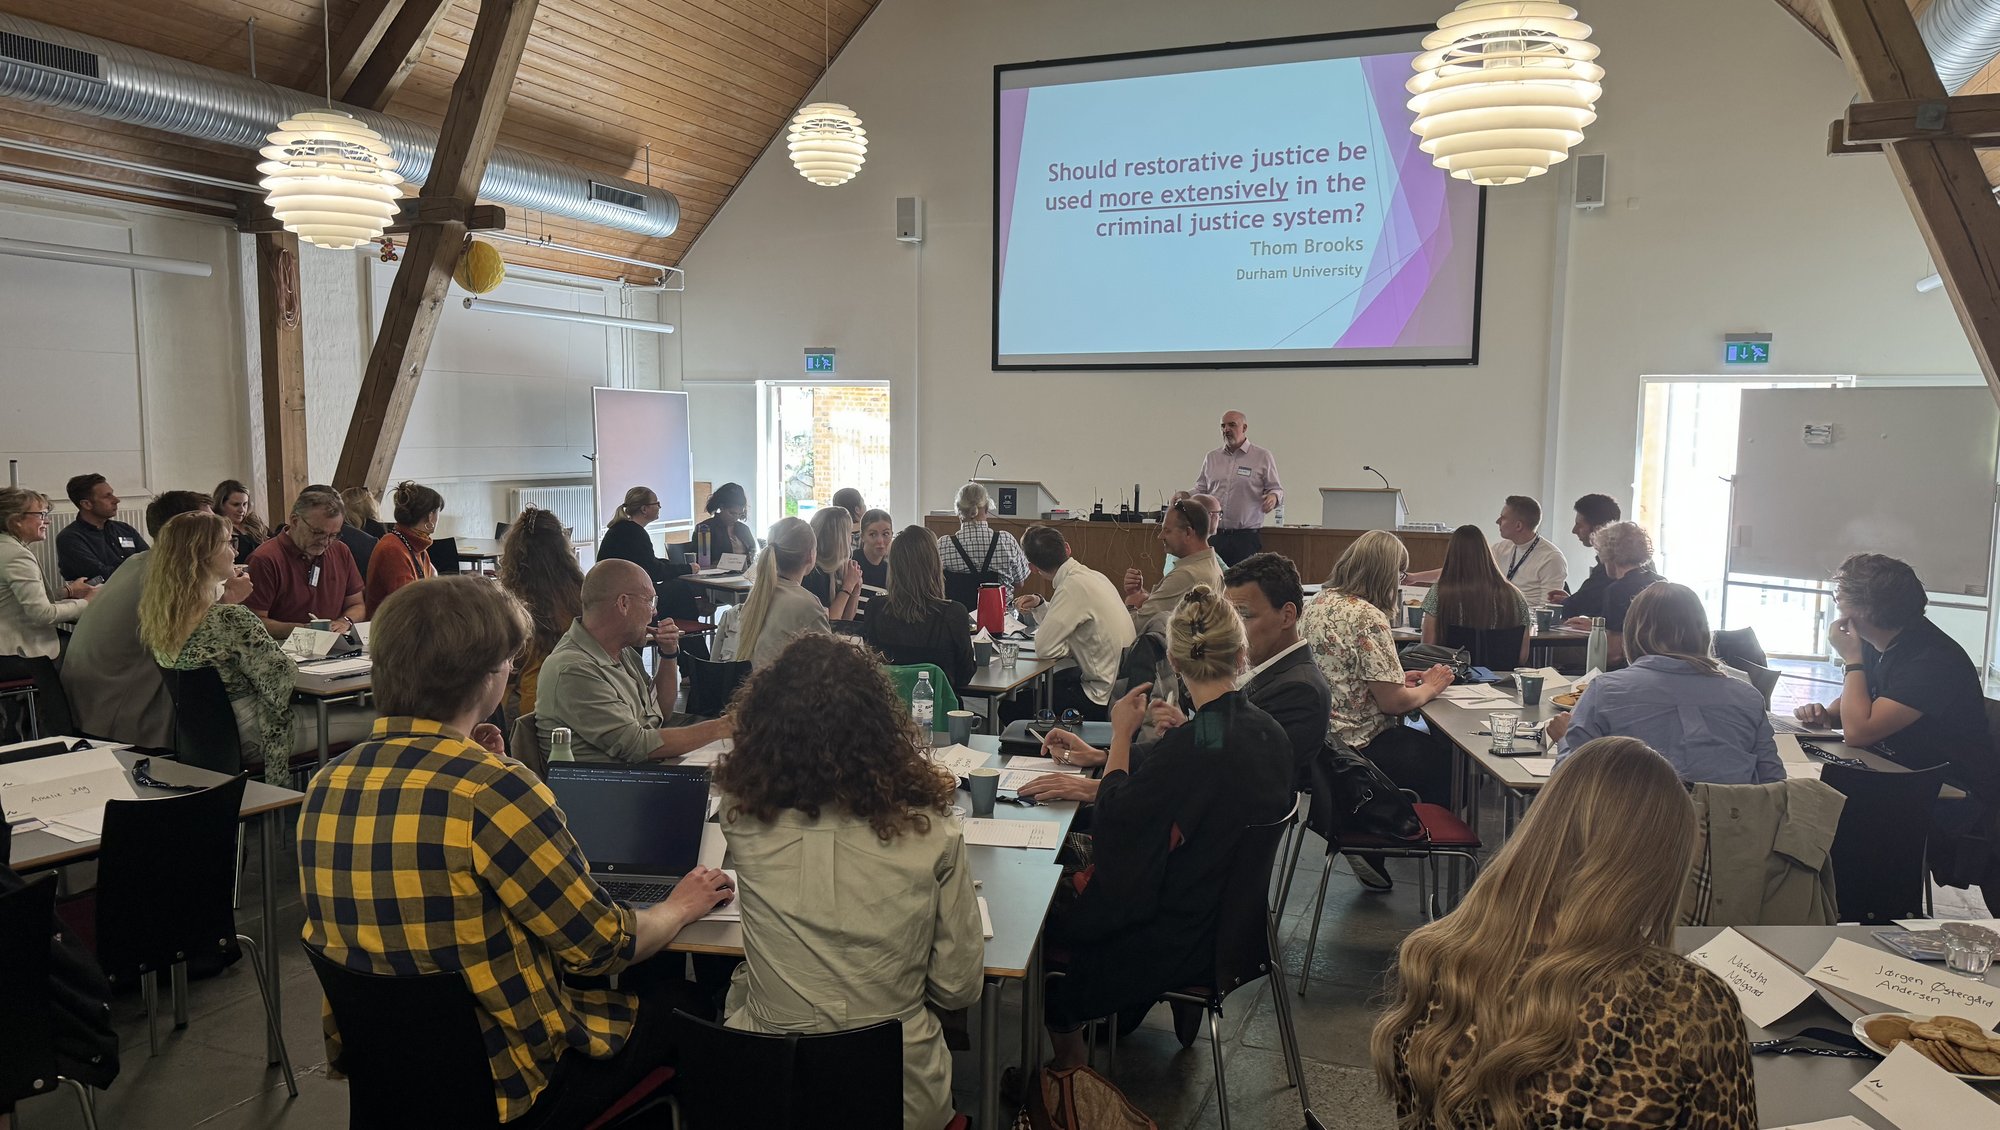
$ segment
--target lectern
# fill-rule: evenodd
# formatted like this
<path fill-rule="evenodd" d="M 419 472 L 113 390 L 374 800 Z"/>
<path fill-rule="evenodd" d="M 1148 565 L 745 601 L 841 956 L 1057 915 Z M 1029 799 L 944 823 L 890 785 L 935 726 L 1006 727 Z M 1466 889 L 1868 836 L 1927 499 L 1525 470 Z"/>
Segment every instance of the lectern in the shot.
<path fill-rule="evenodd" d="M 1394 531 L 1406 522 L 1406 512 L 1401 491 L 1394 488 L 1348 488 L 1324 487 L 1319 489 L 1322 499 L 1321 527 L 1329 529 L 1380 530 Z"/>
<path fill-rule="evenodd" d="M 1029 518 L 1039 518 L 1046 512 L 1057 508 L 1060 504 L 1040 481 L 976 479 L 972 480 L 986 488 L 992 501 L 992 513 L 997 516 Z"/>

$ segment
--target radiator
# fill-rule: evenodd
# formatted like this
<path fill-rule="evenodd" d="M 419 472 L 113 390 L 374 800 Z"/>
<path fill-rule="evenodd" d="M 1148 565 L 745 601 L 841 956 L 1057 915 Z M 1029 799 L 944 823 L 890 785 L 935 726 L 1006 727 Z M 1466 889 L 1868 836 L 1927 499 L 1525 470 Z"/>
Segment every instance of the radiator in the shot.
<path fill-rule="evenodd" d="M 35 547 L 45 583 L 53 599 L 61 599 L 64 583 L 59 573 L 55 543 L 57 536 L 77 519 L 76 509 L 65 500 L 50 496 L 51 514 L 48 537 Z M 143 508 L 121 508 L 116 511 L 116 520 L 128 524 L 145 536 L 145 513 Z"/>
<path fill-rule="evenodd" d="M 599 532 L 604 525 L 605 517 L 596 514 L 594 487 L 587 485 L 570 485 L 523 488 L 510 491 L 511 511 L 507 518 L 510 523 L 522 510 L 531 505 L 555 513 L 570 532 L 571 539 L 588 541 L 595 544 Z"/>

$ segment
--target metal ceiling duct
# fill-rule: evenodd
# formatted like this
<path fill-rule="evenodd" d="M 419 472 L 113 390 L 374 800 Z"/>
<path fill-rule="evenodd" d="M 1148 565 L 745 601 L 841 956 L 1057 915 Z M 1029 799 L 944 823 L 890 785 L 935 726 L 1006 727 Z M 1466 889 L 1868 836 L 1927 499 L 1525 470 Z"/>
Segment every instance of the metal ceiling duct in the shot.
<path fill-rule="evenodd" d="M 243 149 L 252 155 L 282 119 L 326 105 L 324 98 L 0 12 L 0 95 Z M 511 147 L 497 146 L 489 160 L 479 195 L 486 200 L 652 237 L 666 237 L 678 227 L 679 203 L 670 192 L 620 178 L 601 176 Z M 435 128 L 336 102 L 386 138 L 406 180 L 420 185 L 430 172 L 439 135 Z"/>
<path fill-rule="evenodd" d="M 1931 0 L 1917 18 L 1918 30 L 1932 57 L 1936 69 L 1947 93 L 1955 93 L 2000 54 L 2000 0 Z"/>

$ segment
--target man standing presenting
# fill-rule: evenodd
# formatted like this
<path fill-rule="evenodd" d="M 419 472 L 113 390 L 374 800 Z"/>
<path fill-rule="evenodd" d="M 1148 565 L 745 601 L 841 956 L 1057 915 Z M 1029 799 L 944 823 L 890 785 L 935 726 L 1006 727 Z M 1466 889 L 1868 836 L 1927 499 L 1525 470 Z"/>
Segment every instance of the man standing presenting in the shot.
<path fill-rule="evenodd" d="M 1262 549 L 1260 531 L 1265 517 L 1283 502 L 1283 490 L 1272 453 L 1247 441 L 1247 416 L 1233 409 L 1223 415 L 1220 427 L 1225 444 L 1207 454 L 1192 491 L 1177 493 L 1176 501 L 1191 494 L 1211 494 L 1222 502 L 1221 526 L 1211 539 L 1212 548 L 1225 564 L 1232 565 Z"/>

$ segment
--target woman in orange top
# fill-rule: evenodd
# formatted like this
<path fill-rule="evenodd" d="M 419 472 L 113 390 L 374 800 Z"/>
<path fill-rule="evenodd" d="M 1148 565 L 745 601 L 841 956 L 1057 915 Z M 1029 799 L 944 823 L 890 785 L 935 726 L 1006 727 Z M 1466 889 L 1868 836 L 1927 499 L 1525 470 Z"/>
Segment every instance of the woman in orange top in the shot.
<path fill-rule="evenodd" d="M 502 544 L 497 582 L 523 604 L 530 616 L 533 628 L 521 655 L 516 658 L 510 693 L 504 701 L 510 720 L 535 711 L 541 664 L 582 612 L 583 573 L 560 518 L 555 513 L 529 505 L 510 526 Z"/>
<path fill-rule="evenodd" d="M 369 560 L 364 595 L 370 616 L 391 593 L 411 583 L 437 574 L 428 553 L 443 504 L 442 496 L 432 488 L 407 480 L 398 485 L 393 496 L 394 523 L 379 540 Z"/>

